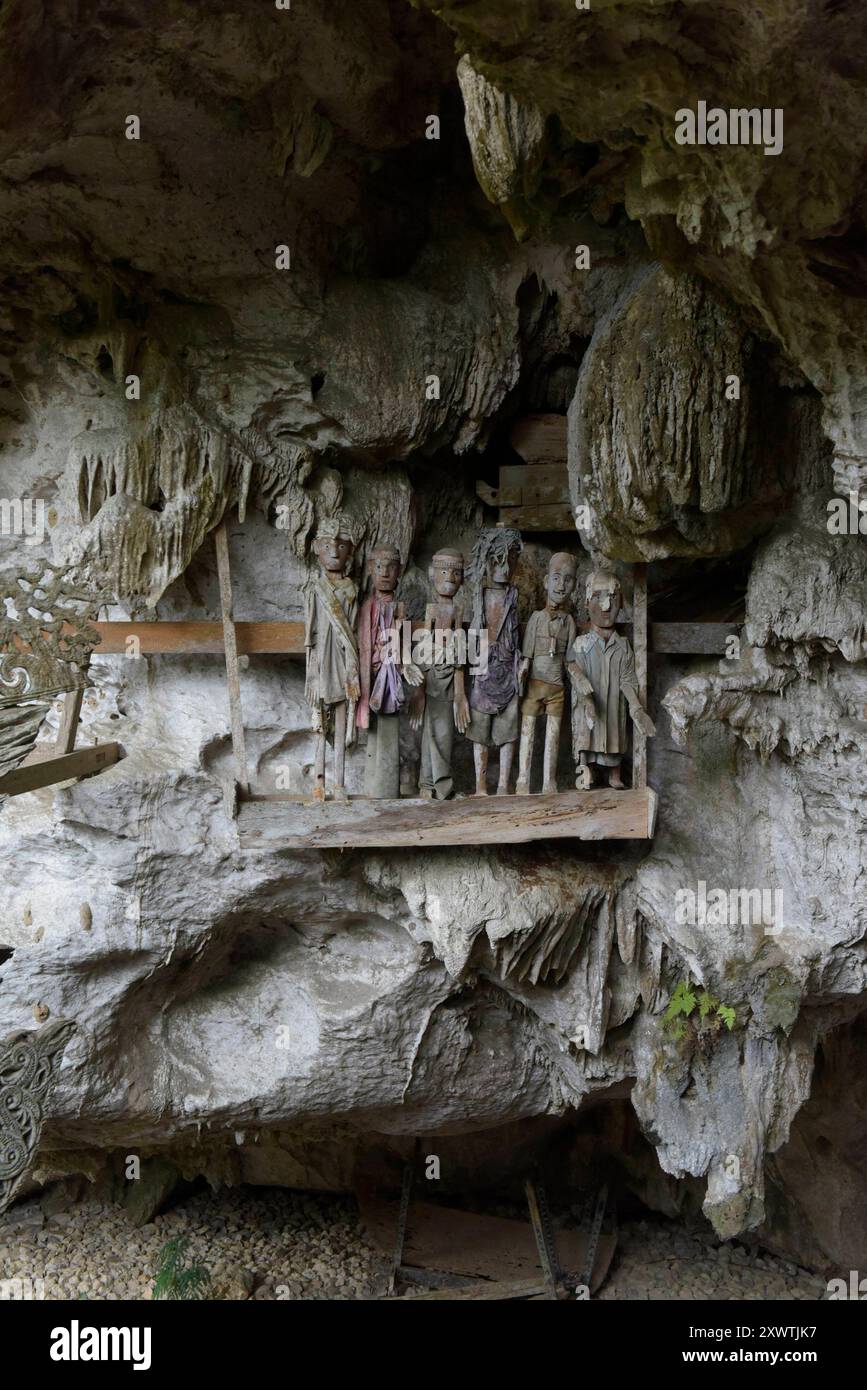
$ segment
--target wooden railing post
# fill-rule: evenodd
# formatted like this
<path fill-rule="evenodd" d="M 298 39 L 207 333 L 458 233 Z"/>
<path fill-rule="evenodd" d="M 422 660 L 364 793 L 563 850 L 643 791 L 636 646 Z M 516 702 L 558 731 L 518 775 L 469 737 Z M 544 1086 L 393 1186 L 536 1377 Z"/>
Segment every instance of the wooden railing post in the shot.
<path fill-rule="evenodd" d="M 234 623 L 227 528 L 224 520 L 215 530 L 215 542 L 220 592 L 232 742 L 236 768 L 236 779 L 239 791 L 244 795 L 249 792 L 244 732 L 240 694 L 239 665 Z"/>

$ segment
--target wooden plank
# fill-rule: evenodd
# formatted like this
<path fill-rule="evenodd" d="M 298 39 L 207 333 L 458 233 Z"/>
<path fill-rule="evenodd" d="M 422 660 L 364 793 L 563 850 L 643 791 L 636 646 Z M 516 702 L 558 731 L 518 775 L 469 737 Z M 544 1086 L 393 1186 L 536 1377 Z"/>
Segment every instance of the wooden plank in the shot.
<path fill-rule="evenodd" d="M 414 1266 L 501 1282 L 528 1281 L 542 1286 L 544 1281 L 530 1222 L 470 1212 L 418 1200 L 412 1207 L 406 1235 L 407 1262 Z M 388 1253 L 393 1243 L 398 1203 L 363 1189 L 358 1194 L 361 1222 L 366 1235 L 375 1247 Z M 574 1229 L 557 1229 L 558 1256 L 564 1270 L 579 1275 L 585 1268 L 588 1252 L 588 1233 Z M 616 1248 L 616 1232 L 603 1230 L 597 1246 L 589 1290 L 594 1293 L 604 1280 Z"/>
<path fill-rule="evenodd" d="M 92 624 L 100 632 L 101 642 L 95 649 L 95 654 L 126 654 L 128 637 L 137 637 L 141 655 L 176 654 L 182 653 L 224 655 L 223 622 L 178 620 L 138 621 L 117 620 Z M 741 623 L 696 622 L 682 623 L 654 622 L 649 625 L 649 647 L 653 653 L 687 655 L 725 655 L 725 637 L 738 633 Z M 238 655 L 275 654 L 304 656 L 304 624 L 298 621 L 261 621 L 257 622 L 234 622 Z"/>
<path fill-rule="evenodd" d="M 549 413 L 529 415 L 517 421 L 510 434 L 510 445 L 529 464 L 564 463 L 567 455 L 567 416 Z"/>
<path fill-rule="evenodd" d="M 638 694 L 643 707 L 647 709 L 647 566 L 645 562 L 634 565 L 633 614 L 632 643 L 633 647 Z M 633 723 L 632 727 L 633 749 L 633 770 L 632 785 L 634 789 L 645 788 L 647 784 L 646 735 Z"/>
<path fill-rule="evenodd" d="M 74 690 L 67 692 L 64 698 L 63 709 L 58 734 L 54 748 L 56 756 L 62 756 L 72 752 L 75 744 L 84 692 L 84 687 L 80 687 Z"/>
<path fill-rule="evenodd" d="M 739 633 L 740 623 L 698 622 L 677 623 L 655 622 L 650 625 L 650 642 L 653 652 L 663 654 L 690 654 L 725 655 L 727 637 Z"/>
<path fill-rule="evenodd" d="M 224 655 L 224 630 L 222 621 L 118 621 L 93 623 L 100 634 L 101 642 L 95 649 L 95 655 L 128 653 L 127 641 L 131 636 L 138 639 L 140 655 L 182 653 Z M 304 624 L 298 621 L 265 621 L 261 622 L 235 622 L 234 627 L 238 654 L 278 654 L 299 655 L 304 653 Z"/>
<path fill-rule="evenodd" d="M 236 765 L 236 779 L 240 792 L 246 792 L 249 785 L 248 781 L 243 720 L 241 706 L 238 655 L 233 617 L 230 566 L 226 525 L 223 521 L 215 530 L 215 541 L 220 593 L 232 740 L 233 749 Z"/>
<path fill-rule="evenodd" d="M 556 505 L 570 507 L 569 473 L 564 465 L 539 466 L 507 465 L 500 468 L 499 506 L 513 505 L 532 506 L 538 505 Z"/>
<path fill-rule="evenodd" d="M 529 506 L 501 507 L 499 519 L 500 524 L 515 527 L 520 530 L 529 531 L 568 531 L 577 537 L 574 517 L 570 507 L 560 504 L 536 504 Z"/>
<path fill-rule="evenodd" d="M 15 796 L 57 783 L 84 776 L 103 769 L 117 762 L 121 745 L 115 742 L 110 742 L 76 750 L 62 756 L 49 758 L 30 764 L 22 765 L 0 777 L 0 796 Z"/>
<path fill-rule="evenodd" d="M 476 495 L 487 505 L 494 507 L 499 507 L 499 496 L 498 491 L 494 489 L 488 484 L 481 480 L 477 480 L 475 486 Z"/>
<path fill-rule="evenodd" d="M 650 816 L 648 789 L 600 789 L 523 797 L 460 797 L 444 803 L 417 799 L 381 800 L 353 797 L 348 803 L 315 801 L 278 795 L 239 801 L 237 822 L 241 848 L 297 849 L 410 847 L 442 845 L 520 843 L 540 839 L 571 838 L 587 840 L 616 839 L 647 839 Z"/>

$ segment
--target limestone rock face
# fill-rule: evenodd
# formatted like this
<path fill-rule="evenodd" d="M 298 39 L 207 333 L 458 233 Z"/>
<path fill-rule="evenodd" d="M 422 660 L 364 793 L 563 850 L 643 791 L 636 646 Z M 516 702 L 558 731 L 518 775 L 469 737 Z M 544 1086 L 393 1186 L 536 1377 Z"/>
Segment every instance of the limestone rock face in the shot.
<path fill-rule="evenodd" d="M 545 154 L 545 119 L 536 107 L 526 108 L 488 82 L 474 70 L 468 56 L 464 55 L 458 64 L 457 73 L 465 108 L 465 126 L 472 153 L 475 173 L 487 198 L 503 209 L 517 235 L 525 234 L 527 229 L 520 211 L 532 197 L 538 186 Z"/>
<path fill-rule="evenodd" d="M 649 779 L 661 798 L 654 842 L 366 853 L 242 852 L 237 837 L 225 675 L 213 657 L 94 657 L 79 741 L 118 739 L 126 757 L 96 779 L 8 800 L 0 808 L 0 1036 L 31 1026 L 36 1003 L 77 1024 L 45 1120 L 41 1174 L 104 1174 L 128 1146 L 188 1177 L 346 1187 L 355 1149 L 375 1137 L 447 1136 L 487 1155 L 528 1126 L 628 1096 L 659 1164 L 634 1184 L 670 1209 L 697 1185 L 720 1233 L 748 1233 L 817 1264 L 851 1260 L 863 1166 L 845 1101 L 867 990 L 864 905 L 865 579 L 863 531 L 828 528 L 832 488 L 857 481 L 866 455 L 859 81 L 861 16 L 848 7 L 595 2 L 589 15 L 571 5 L 359 4 L 300 14 L 245 2 L 233 7 L 116 4 L 82 24 L 78 5 L 3 5 L 0 164 L 0 492 L 47 502 L 45 537 L 2 536 L 0 575 L 51 558 L 112 599 L 107 616 L 216 619 L 220 610 L 210 532 L 228 516 L 236 619 L 298 619 L 310 537 L 318 519 L 340 506 L 360 528 L 359 577 L 370 546 L 388 540 L 408 559 L 402 589 L 412 614 L 422 611 L 430 554 L 445 542 L 469 548 L 484 514 L 473 484 L 494 477 L 517 415 L 569 409 L 569 475 L 581 530 L 528 543 L 517 583 L 526 620 L 552 548 L 573 548 L 581 564 L 651 560 L 651 602 L 687 601 L 719 584 L 715 616 L 747 615 L 738 651 L 725 660 L 652 657 Z M 255 656 L 241 675 L 251 785 L 257 793 L 310 788 L 313 751 L 300 662 Z M 674 112 L 701 100 L 786 108 L 784 150 L 677 145 Z M 681 981 L 734 1009 L 733 1028 L 673 1040 L 662 1016 Z M 3 725 L 6 765 L 57 734 L 55 706 Z M 364 748 L 349 754 L 348 788 L 361 789 Z M 704 893 L 717 895 L 716 915 L 683 912 Z"/>
<path fill-rule="evenodd" d="M 867 374 L 864 370 L 865 316 L 863 242 L 863 93 L 867 15 L 859 5 L 820 7 L 807 0 L 781 6 L 770 0 L 752 4 L 722 3 L 709 10 L 666 0 L 649 7 L 640 0 L 601 0 L 582 12 L 565 0 L 541 14 L 530 4 L 465 6 L 457 0 L 426 0 L 426 6 L 454 30 L 459 48 L 483 77 L 520 103 L 554 114 L 573 137 L 618 153 L 617 176 L 630 215 L 640 220 L 653 251 L 668 263 L 691 264 L 745 306 L 823 396 L 825 430 L 834 443 L 835 478 L 839 492 L 864 484 L 867 455 Z M 697 109 L 700 100 L 710 109 L 767 111 L 782 138 L 757 145 L 678 143 L 678 112 Z"/>
<path fill-rule="evenodd" d="M 759 348 L 736 312 L 716 302 L 701 281 L 655 269 L 643 271 L 600 322 L 584 357 L 569 415 L 569 461 L 573 506 L 587 508 L 584 542 L 604 555 L 632 560 L 731 552 L 765 530 L 783 502 L 786 488 L 795 485 L 797 457 L 788 459 L 779 447 L 787 404 L 762 381 Z"/>

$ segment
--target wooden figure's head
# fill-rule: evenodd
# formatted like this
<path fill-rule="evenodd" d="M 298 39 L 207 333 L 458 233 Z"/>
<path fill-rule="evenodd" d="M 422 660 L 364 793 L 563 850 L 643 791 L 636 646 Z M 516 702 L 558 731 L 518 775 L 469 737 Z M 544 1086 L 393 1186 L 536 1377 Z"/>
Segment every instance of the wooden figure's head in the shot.
<path fill-rule="evenodd" d="M 323 569 L 328 573 L 340 576 L 345 575 L 350 568 L 354 552 L 354 536 L 350 525 L 338 518 L 324 522 L 319 526 L 312 548 Z"/>
<path fill-rule="evenodd" d="M 400 553 L 396 547 L 387 544 L 378 546 L 371 551 L 368 560 L 368 571 L 372 580 L 374 591 L 385 599 L 391 599 L 396 591 L 402 568 Z"/>
<path fill-rule="evenodd" d="M 444 599 L 452 598 L 462 586 L 464 581 L 464 555 L 456 549 L 444 548 L 434 554 L 429 570 L 429 578 L 437 596 Z"/>
<path fill-rule="evenodd" d="M 576 583 L 578 566 L 576 557 L 566 552 L 556 552 L 550 559 L 545 583 L 545 587 L 549 602 L 555 607 L 567 607 L 572 598 Z"/>
<path fill-rule="evenodd" d="M 619 579 L 615 574 L 605 571 L 594 571 L 588 576 L 586 588 L 586 598 L 588 615 L 593 627 L 605 630 L 613 628 L 622 604 L 622 593 Z"/>

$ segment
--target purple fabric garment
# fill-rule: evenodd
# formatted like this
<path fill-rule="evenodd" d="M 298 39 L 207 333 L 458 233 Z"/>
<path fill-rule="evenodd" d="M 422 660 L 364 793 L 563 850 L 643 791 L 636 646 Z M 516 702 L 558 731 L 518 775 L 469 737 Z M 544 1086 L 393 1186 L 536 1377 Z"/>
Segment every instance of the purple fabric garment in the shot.
<path fill-rule="evenodd" d="M 499 714 L 517 694 L 520 656 L 519 630 L 517 616 L 517 589 L 509 585 L 506 596 L 503 618 L 499 633 L 494 634 L 489 631 L 488 666 L 486 673 L 477 675 L 472 679 L 469 700 L 470 707 L 484 713 Z"/>
<path fill-rule="evenodd" d="M 404 702 L 404 687 L 399 670 L 395 663 L 389 659 L 389 633 L 395 623 L 395 604 L 376 600 L 372 652 L 372 664 L 374 676 L 370 696 L 370 708 L 373 712 L 385 715 L 398 713 Z"/>

